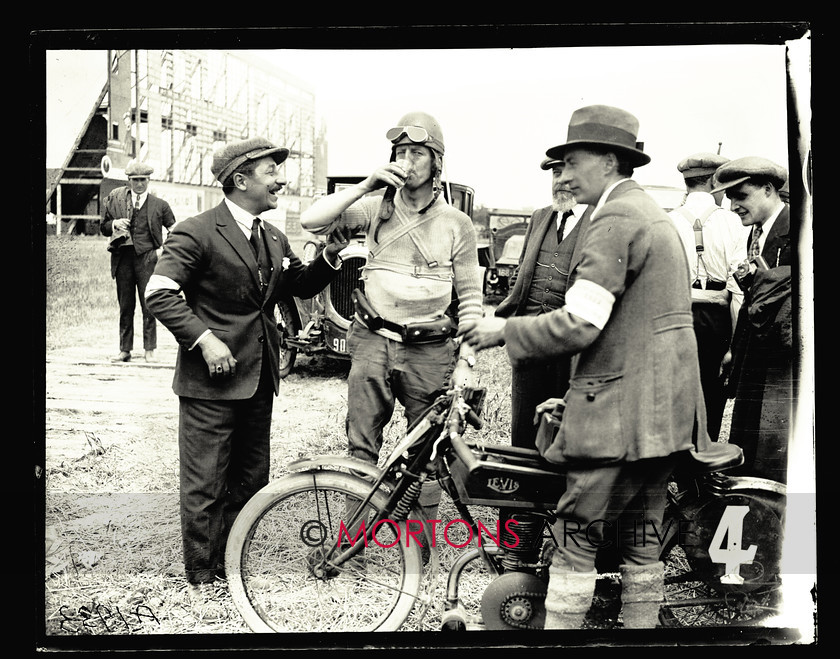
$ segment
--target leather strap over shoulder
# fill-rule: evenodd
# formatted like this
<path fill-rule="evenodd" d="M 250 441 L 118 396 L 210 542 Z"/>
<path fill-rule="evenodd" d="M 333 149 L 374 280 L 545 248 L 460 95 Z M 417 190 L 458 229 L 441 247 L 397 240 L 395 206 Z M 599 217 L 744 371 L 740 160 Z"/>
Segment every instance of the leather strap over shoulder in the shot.
<path fill-rule="evenodd" d="M 417 249 L 430 268 L 434 268 L 440 264 L 430 255 L 430 252 L 413 230 L 416 228 L 437 217 L 439 214 L 433 211 L 419 216 L 413 220 L 399 227 L 399 229 L 390 235 L 382 242 L 375 245 L 370 251 L 371 258 L 374 259 L 387 247 L 403 236 L 407 234 L 411 239 Z"/>

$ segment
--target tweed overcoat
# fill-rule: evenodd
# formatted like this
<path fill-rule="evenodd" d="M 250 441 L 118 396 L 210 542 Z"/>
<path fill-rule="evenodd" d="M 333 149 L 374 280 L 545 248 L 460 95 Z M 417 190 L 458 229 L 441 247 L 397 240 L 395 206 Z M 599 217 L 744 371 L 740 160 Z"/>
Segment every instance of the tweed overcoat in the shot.
<path fill-rule="evenodd" d="M 274 315 L 277 300 L 291 296 L 309 298 L 321 291 L 337 273 L 324 258 L 317 258 L 305 267 L 292 251 L 287 237 L 268 222 L 262 222 L 272 270 L 265 294 L 260 289 L 256 260 L 248 240 L 223 201 L 212 209 L 176 224 L 167 240 L 154 274 L 169 278 L 181 286 L 182 295 L 175 289 L 158 290 L 147 297 L 147 306 L 153 314 L 175 337 L 179 345 L 173 384 L 174 394 L 192 398 L 230 400 L 250 398 L 258 387 L 264 342 L 267 346 L 275 392 L 279 390 L 279 357 L 280 335 Z M 222 379 L 211 379 L 200 349 L 191 347 L 208 328 L 227 345 L 237 362 L 235 377 Z"/>
<path fill-rule="evenodd" d="M 506 348 L 512 364 L 572 354 L 572 375 L 563 420 L 551 446 L 540 448 L 549 461 L 600 465 L 666 456 L 695 446 L 702 451 L 708 443 L 688 280 L 688 264 L 680 238 L 668 214 L 633 180 L 623 181 L 612 190 L 603 206 L 593 214 L 581 248 L 581 259 L 570 277 L 569 291 L 579 282 L 592 282 L 615 297 L 611 312 L 602 330 L 568 311 L 571 295 L 567 292 L 567 306 L 535 318 L 515 317 L 508 320 L 505 331 Z"/>

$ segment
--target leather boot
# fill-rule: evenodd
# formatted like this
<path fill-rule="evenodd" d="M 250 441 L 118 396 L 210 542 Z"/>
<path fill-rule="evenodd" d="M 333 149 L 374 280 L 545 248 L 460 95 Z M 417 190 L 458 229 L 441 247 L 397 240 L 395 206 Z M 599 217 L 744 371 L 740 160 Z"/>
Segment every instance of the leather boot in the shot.
<path fill-rule="evenodd" d="M 621 564 L 620 569 L 622 588 L 622 615 L 624 628 L 630 628 L 651 629 L 657 627 L 660 606 L 664 599 L 664 565 L 661 561 L 653 564 L 639 565 L 633 565 Z"/>
<path fill-rule="evenodd" d="M 549 569 L 549 583 L 545 601 L 546 615 L 544 629 L 580 629 L 585 617 L 591 606 L 597 578 L 597 572 L 594 568 L 591 572 L 575 572 L 556 551 L 552 558 L 552 563 Z"/>

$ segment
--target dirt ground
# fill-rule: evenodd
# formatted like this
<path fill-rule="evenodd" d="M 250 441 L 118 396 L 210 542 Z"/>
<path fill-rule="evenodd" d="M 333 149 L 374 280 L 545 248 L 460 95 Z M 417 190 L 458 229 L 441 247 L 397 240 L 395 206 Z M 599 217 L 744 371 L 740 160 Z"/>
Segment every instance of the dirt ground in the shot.
<path fill-rule="evenodd" d="M 145 363 L 142 350 L 134 350 L 130 363 L 110 363 L 110 353 L 102 349 L 76 346 L 49 352 L 46 358 L 45 435 L 45 467 L 49 469 L 79 459 L 92 448 L 88 438 L 93 435 L 116 444 L 119 437 L 146 437 L 151 441 L 160 440 L 163 447 L 176 451 L 178 401 L 171 388 L 177 345 L 169 332 L 159 330 L 156 363 Z M 274 422 L 290 433 L 299 431 L 305 434 L 311 426 L 314 410 L 345 410 L 345 378 L 349 362 L 321 356 L 299 356 L 294 370 L 282 383 L 281 392 L 274 402 Z M 162 426 L 173 430 L 170 438 L 151 437 L 151 427 L 158 434 Z"/>

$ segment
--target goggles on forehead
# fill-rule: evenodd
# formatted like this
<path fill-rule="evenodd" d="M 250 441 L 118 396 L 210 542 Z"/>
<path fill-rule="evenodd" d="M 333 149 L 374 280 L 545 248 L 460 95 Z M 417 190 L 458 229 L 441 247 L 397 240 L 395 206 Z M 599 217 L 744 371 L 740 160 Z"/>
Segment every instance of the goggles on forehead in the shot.
<path fill-rule="evenodd" d="M 388 130 L 385 137 L 394 144 L 405 135 L 412 141 L 418 143 L 424 143 L 429 141 L 429 134 L 424 128 L 416 126 L 398 126 Z"/>

